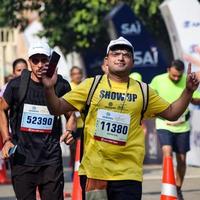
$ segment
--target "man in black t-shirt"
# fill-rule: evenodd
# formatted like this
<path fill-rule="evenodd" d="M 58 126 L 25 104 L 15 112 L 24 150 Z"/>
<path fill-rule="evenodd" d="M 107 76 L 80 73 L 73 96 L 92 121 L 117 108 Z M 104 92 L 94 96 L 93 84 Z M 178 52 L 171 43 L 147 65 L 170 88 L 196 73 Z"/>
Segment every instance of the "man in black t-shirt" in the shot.
<path fill-rule="evenodd" d="M 32 71 L 30 77 L 26 94 L 23 102 L 19 105 L 19 91 L 21 76 L 10 81 L 5 91 L 1 102 L 0 111 L 0 119 L 1 123 L 0 127 L 3 140 L 3 147 L 2 152 L 3 158 L 10 158 L 11 162 L 11 173 L 13 186 L 17 199 L 22 200 L 36 200 L 36 188 L 38 187 L 40 193 L 41 199 L 56 200 L 63 200 L 63 192 L 64 182 L 62 161 L 60 143 L 61 130 L 60 123 L 60 117 L 57 117 L 50 114 L 46 102 L 46 98 L 44 94 L 44 90 L 41 79 L 41 70 L 43 66 L 48 64 L 51 53 L 51 50 L 47 43 L 37 42 L 30 46 L 29 51 L 28 50 L 29 61 Z M 60 76 L 59 75 L 55 88 L 57 97 L 60 97 L 67 92 L 71 90 L 69 83 Z M 10 119 L 11 133 L 9 133 L 8 126 L 8 121 L 4 112 L 10 109 Z M 73 114 L 67 125 L 69 131 L 74 128 Z M 15 146 L 13 145 L 17 145 L 16 151 L 12 157 L 9 156 L 9 149 Z M 16 117 L 12 117 L 17 113 Z"/>

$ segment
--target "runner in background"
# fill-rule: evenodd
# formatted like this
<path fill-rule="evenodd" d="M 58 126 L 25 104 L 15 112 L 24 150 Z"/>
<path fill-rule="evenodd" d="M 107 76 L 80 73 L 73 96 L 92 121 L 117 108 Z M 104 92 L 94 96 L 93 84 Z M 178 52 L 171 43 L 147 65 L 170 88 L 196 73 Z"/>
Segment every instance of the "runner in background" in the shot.
<path fill-rule="evenodd" d="M 175 121 L 171 121 L 161 118 L 156 118 L 156 127 L 158 135 L 159 140 L 162 147 L 163 157 L 167 156 L 171 156 L 174 151 L 176 154 L 176 159 L 177 163 L 176 170 L 176 182 L 177 186 L 178 200 L 183 200 L 183 197 L 181 189 L 186 171 L 186 157 L 187 153 L 190 149 L 190 123 L 189 121 L 190 113 L 188 108 L 179 119 Z M 171 103 L 178 99 L 184 89 L 186 85 L 186 76 L 184 73 L 184 68 L 185 70 L 184 63 L 180 60 L 174 60 L 168 68 L 166 73 L 155 76 L 152 81 L 150 85 L 158 94 L 160 96 L 166 100 Z M 195 91 L 192 96 L 191 103 L 198 105 L 200 104 L 200 93 L 197 91 Z"/>

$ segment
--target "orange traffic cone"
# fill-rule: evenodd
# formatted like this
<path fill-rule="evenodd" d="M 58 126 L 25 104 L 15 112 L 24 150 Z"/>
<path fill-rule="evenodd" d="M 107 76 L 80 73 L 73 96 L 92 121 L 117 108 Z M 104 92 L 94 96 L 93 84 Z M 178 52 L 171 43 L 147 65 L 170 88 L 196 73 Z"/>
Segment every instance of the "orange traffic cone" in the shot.
<path fill-rule="evenodd" d="M 80 183 L 80 178 L 78 174 L 78 170 L 80 163 L 80 139 L 77 140 L 76 149 L 75 163 L 74 172 L 73 181 L 72 196 L 72 200 L 82 200 L 82 191 Z"/>
<path fill-rule="evenodd" d="M 163 169 L 162 185 L 161 196 L 160 200 L 177 200 L 177 190 L 175 180 L 173 164 L 172 157 L 168 156 L 164 158 Z"/>
<path fill-rule="evenodd" d="M 0 184 L 7 184 L 11 182 L 7 177 L 6 172 L 6 168 L 5 161 L 1 158 L 1 154 L 0 156 Z M 0 154 L 2 149 L 3 148 L 3 144 L 1 136 L 0 137 Z"/>

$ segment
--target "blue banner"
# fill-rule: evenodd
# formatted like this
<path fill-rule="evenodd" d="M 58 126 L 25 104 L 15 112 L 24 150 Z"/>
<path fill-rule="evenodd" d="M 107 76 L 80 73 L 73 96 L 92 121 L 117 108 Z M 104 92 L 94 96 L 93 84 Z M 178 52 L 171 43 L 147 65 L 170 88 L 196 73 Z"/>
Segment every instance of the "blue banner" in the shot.
<path fill-rule="evenodd" d="M 147 31 L 145 27 L 139 19 L 135 16 L 130 7 L 123 3 L 121 3 L 112 10 L 106 18 L 108 22 L 110 35 L 112 39 L 119 38 L 117 37 L 122 36 L 130 41 L 134 47 L 134 66 L 133 71 L 137 71 L 137 72 L 141 73 L 143 81 L 150 82 L 154 75 L 161 73 L 165 71 L 168 64 L 164 58 L 161 49 L 157 46 L 156 41 L 151 34 Z"/>
<path fill-rule="evenodd" d="M 161 73 L 165 72 L 168 64 L 165 60 L 163 55 L 161 51 L 157 45 L 155 40 L 146 29 L 142 23 L 134 14 L 130 8 L 124 3 L 120 3 L 119 5 L 114 8 L 106 17 L 105 20 L 108 25 L 107 27 L 110 39 L 115 39 L 122 36 L 130 41 L 134 47 L 134 66 L 133 71 L 138 72 L 142 75 L 143 81 L 149 83 L 154 76 Z M 86 68 L 89 75 L 95 75 L 94 72 L 100 73 L 101 68 L 99 65 L 99 68 L 95 67 L 97 63 L 102 63 L 103 57 L 101 58 L 102 55 L 99 52 L 91 51 L 90 56 L 88 55 L 85 57 L 87 64 Z M 106 45 L 105 50 L 106 52 Z"/>

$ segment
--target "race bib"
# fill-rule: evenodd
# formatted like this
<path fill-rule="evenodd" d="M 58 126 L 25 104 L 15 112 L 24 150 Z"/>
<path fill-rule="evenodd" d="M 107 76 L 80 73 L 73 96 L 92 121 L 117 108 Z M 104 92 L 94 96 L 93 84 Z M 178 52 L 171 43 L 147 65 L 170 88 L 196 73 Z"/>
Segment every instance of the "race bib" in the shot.
<path fill-rule="evenodd" d="M 28 104 L 24 104 L 23 112 L 22 117 L 21 125 L 20 130 L 23 131 L 29 132 L 46 133 L 51 133 L 53 125 L 54 120 L 54 116 L 50 114 L 47 108 L 47 106 L 34 105 Z"/>
<path fill-rule="evenodd" d="M 128 114 L 124 114 L 116 112 L 109 111 L 101 109 L 99 109 L 97 113 L 96 128 L 95 132 L 94 137 L 96 140 L 102 141 L 118 145 L 125 145 L 127 141 L 129 128 L 130 124 L 130 117 Z"/>

